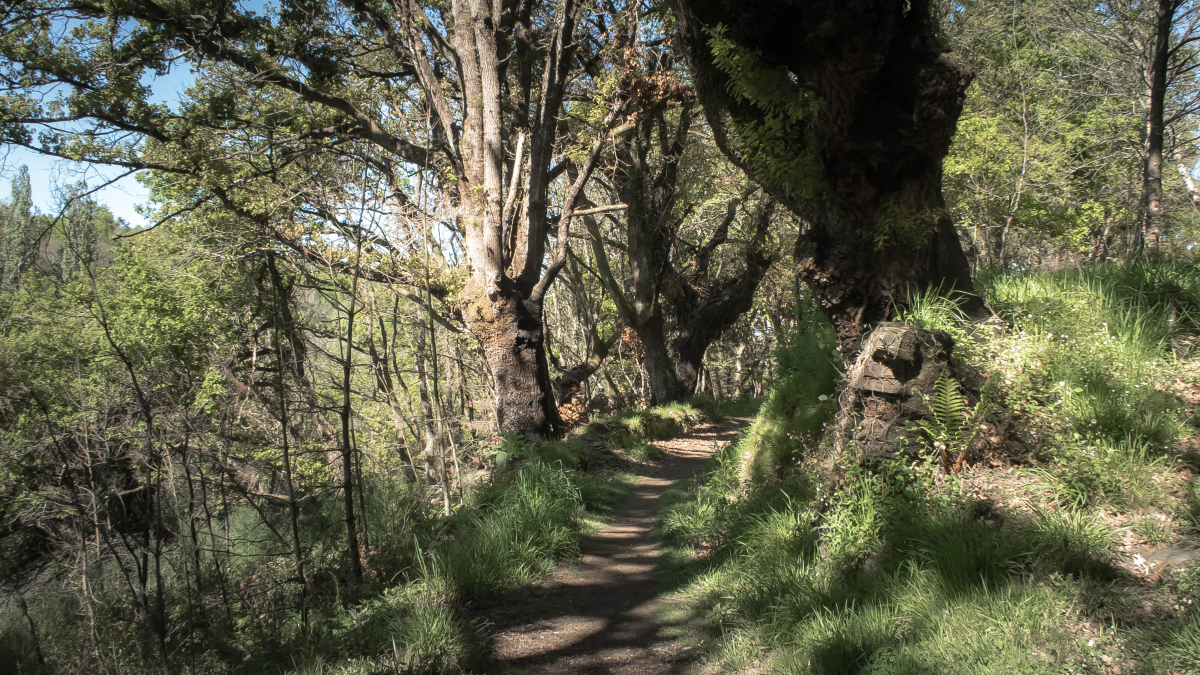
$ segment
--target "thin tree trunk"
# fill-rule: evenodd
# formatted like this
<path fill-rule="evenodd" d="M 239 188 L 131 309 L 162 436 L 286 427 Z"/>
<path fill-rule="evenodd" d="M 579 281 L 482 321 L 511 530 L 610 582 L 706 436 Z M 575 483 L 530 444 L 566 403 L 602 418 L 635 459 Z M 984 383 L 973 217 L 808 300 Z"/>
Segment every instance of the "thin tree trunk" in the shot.
<path fill-rule="evenodd" d="M 449 516 L 451 512 L 450 496 L 451 490 L 448 465 L 446 459 L 446 444 L 441 440 L 445 433 L 445 409 L 440 391 L 439 362 L 437 344 L 437 334 L 434 324 L 432 309 L 430 308 L 427 318 L 431 338 L 430 345 L 431 369 L 434 407 L 437 415 L 437 428 L 439 439 L 437 446 L 437 453 L 439 464 L 439 474 L 443 489 L 443 505 L 444 515 Z"/>
<path fill-rule="evenodd" d="M 1184 181 L 1193 206 L 1197 213 L 1200 213 L 1200 193 L 1190 169 L 1187 167 L 1180 149 L 1177 146 L 1174 152 L 1177 168 Z"/>
<path fill-rule="evenodd" d="M 422 323 L 418 325 L 414 343 L 414 357 L 418 379 L 418 386 L 424 441 L 422 453 L 426 479 L 433 485 L 439 482 L 436 469 L 435 460 L 437 441 L 434 417 L 429 391 L 429 386 L 426 365 L 426 335 L 427 327 Z"/>
<path fill-rule="evenodd" d="M 19 590 L 16 594 L 23 615 L 27 622 L 39 666 L 44 669 L 46 667 L 46 663 L 42 648 L 40 639 L 34 622 L 29 612 L 28 606 L 23 594 Z"/>
<path fill-rule="evenodd" d="M 1157 0 L 1155 42 L 1151 68 L 1147 152 L 1145 168 L 1145 190 L 1144 247 L 1145 255 L 1152 258 L 1159 256 L 1161 240 L 1163 235 L 1162 186 L 1162 176 L 1164 133 L 1164 119 L 1170 39 L 1170 35 L 1178 0 Z"/>
<path fill-rule="evenodd" d="M 391 375 L 387 350 L 389 349 L 387 333 L 382 318 L 379 319 L 379 326 L 384 352 L 381 356 L 372 335 L 368 343 L 368 353 L 371 358 L 377 381 L 377 387 L 383 394 L 393 421 L 399 455 L 403 463 L 408 465 L 415 479 L 415 465 L 405 443 L 405 433 L 406 419 L 399 406 L 399 398 L 395 390 L 395 382 Z"/>
<path fill-rule="evenodd" d="M 1017 44 L 1016 16 L 1018 5 L 1014 3 L 1012 36 L 1013 42 L 1013 50 L 1016 60 L 1016 69 L 1020 85 L 1023 133 L 1022 138 L 1022 163 L 1016 187 L 1009 212 L 1006 217 L 1001 239 L 999 262 L 1001 269 L 1007 269 L 1008 263 L 1006 258 L 1008 249 L 1007 245 L 1011 227 L 1019 210 L 1023 194 L 1024 185 L 1029 165 L 1029 153 L 1028 149 L 1030 136 L 1028 109 L 1025 84 L 1020 59 L 1020 50 Z"/>
<path fill-rule="evenodd" d="M 343 369 L 341 419 L 341 458 L 343 482 L 342 488 L 344 501 L 347 544 L 347 552 L 350 557 L 351 573 L 356 580 L 362 577 L 361 553 L 358 538 L 354 499 L 353 456 L 350 427 L 351 405 L 351 379 L 353 360 L 353 341 L 356 311 L 358 278 L 357 274 L 352 277 L 350 303 L 347 315 L 347 327 L 343 360 Z M 356 256 L 355 265 L 359 261 Z"/>
<path fill-rule="evenodd" d="M 289 520 L 292 538 L 292 559 L 297 571 L 297 577 L 301 587 L 300 608 L 301 630 L 306 637 L 309 633 L 308 598 L 308 582 L 305 570 L 299 523 L 299 507 L 295 493 L 295 483 L 293 477 L 285 378 L 286 369 L 280 360 L 278 371 L 278 388 L 281 442 L 286 493 L 288 498 Z M 277 357 L 283 358 L 279 336 L 280 331 L 276 329 L 272 331 Z M 286 300 L 279 286 L 274 286 L 277 308 Z"/>
<path fill-rule="evenodd" d="M 1112 221 L 1108 216 L 1106 212 L 1103 228 L 1097 234 L 1094 230 L 1093 243 L 1088 260 L 1089 263 L 1102 263 L 1107 259 Z"/>
<path fill-rule="evenodd" d="M 194 483 L 190 470 L 189 435 L 185 437 L 180 447 L 185 477 L 187 484 L 189 496 L 187 512 L 188 523 L 196 574 L 196 589 L 198 595 L 203 595 L 201 551 L 199 544 L 198 530 L 196 524 L 195 505 L 196 497 Z"/>
<path fill-rule="evenodd" d="M 162 534 L 165 529 L 162 520 L 161 493 L 162 469 L 160 460 L 160 465 L 156 471 L 156 488 L 154 492 L 154 508 L 156 523 L 155 541 L 153 557 L 154 561 L 155 585 L 157 611 L 156 624 L 159 646 L 160 664 L 163 675 L 170 675 L 170 668 L 166 641 L 167 633 L 167 618 L 165 602 L 165 594 L 161 563 L 163 548 Z"/>
<path fill-rule="evenodd" d="M 365 485 L 363 477 L 363 454 L 357 442 L 357 436 L 356 427 L 352 425 L 351 431 L 352 441 L 352 450 L 357 474 L 360 522 L 362 530 L 362 546 L 364 551 L 370 551 L 369 538 L 369 526 L 365 498 Z"/>
<path fill-rule="evenodd" d="M 325 414 L 308 377 L 305 365 L 307 349 L 303 337 L 297 329 L 297 323 L 291 309 L 289 300 L 291 295 L 289 288 L 285 287 L 273 254 L 267 253 L 267 266 L 272 282 L 284 299 L 280 304 L 279 309 L 281 321 L 279 325 L 287 339 L 288 353 L 279 358 L 290 367 L 294 387 L 303 403 L 307 406 L 318 434 L 326 447 L 331 469 L 336 469 L 339 446 L 337 433 Z"/>

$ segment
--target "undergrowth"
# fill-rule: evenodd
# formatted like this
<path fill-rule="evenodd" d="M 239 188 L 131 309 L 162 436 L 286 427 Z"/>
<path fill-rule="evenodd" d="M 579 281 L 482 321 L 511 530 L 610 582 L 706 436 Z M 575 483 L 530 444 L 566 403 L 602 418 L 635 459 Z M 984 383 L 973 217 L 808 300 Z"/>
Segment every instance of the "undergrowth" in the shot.
<path fill-rule="evenodd" d="M 720 421 L 723 417 L 722 409 L 709 397 L 695 396 L 686 401 L 672 403 L 647 409 L 626 409 L 596 417 L 588 424 L 578 428 L 566 442 L 578 441 L 587 436 L 600 439 L 607 448 L 620 450 L 636 461 L 643 462 L 656 459 L 660 454 L 652 441 L 670 438 L 681 434 L 705 420 Z"/>
<path fill-rule="evenodd" d="M 364 552 L 364 579 L 350 584 L 340 553 L 338 501 L 302 513 L 302 544 L 309 550 L 308 633 L 304 634 L 297 609 L 302 601 L 287 561 L 256 514 L 230 514 L 231 535 L 243 542 L 238 560 L 253 560 L 202 581 L 229 594 L 238 621 L 230 621 L 218 604 L 202 614 L 179 614 L 173 623 L 189 627 L 190 635 L 173 636 L 175 673 L 273 673 L 366 675 L 380 673 L 442 674 L 489 671 L 485 645 L 487 627 L 472 616 L 470 606 L 495 602 L 547 573 L 557 561 L 577 555 L 580 532 L 597 524 L 625 496 L 633 477 L 614 471 L 581 472 L 566 461 L 547 462 L 542 456 L 573 455 L 571 450 L 512 440 L 508 441 L 509 461 L 494 471 L 494 479 L 471 490 L 450 517 L 443 517 L 412 484 L 377 478 L 365 515 L 371 526 L 370 549 Z M 41 666 L 22 611 L 14 603 L 0 609 L 0 664 L 0 671 L 20 673 L 58 672 L 67 669 L 72 653 L 84 653 L 105 664 L 106 672 L 137 672 L 154 667 L 152 654 L 138 651 L 141 638 L 136 617 L 117 613 L 125 604 L 106 600 L 121 590 L 122 579 L 113 574 L 94 580 L 97 620 L 105 622 L 107 640 L 94 649 L 87 639 L 86 609 L 69 589 L 44 588 L 26 605 L 39 631 L 45 666 Z M 167 611 L 184 607 L 188 587 L 168 567 L 164 581 Z M 273 514 L 281 527 L 286 521 L 282 513 Z"/>
<path fill-rule="evenodd" d="M 507 601 L 513 593 L 548 574 L 558 562 L 578 555 L 580 535 L 599 528 L 635 482 L 612 450 L 641 461 L 653 457 L 651 441 L 667 438 L 721 414 L 715 401 L 699 397 L 688 402 L 635 411 L 620 411 L 589 424 L 564 439 L 547 441 L 506 434 L 485 448 L 486 478 L 467 491 L 448 516 L 440 513 L 440 502 L 399 474 L 369 473 L 362 479 L 371 482 L 360 518 L 368 524 L 370 539 L 363 538 L 363 579 L 352 581 L 344 557 L 341 502 L 336 498 L 308 504 L 300 512 L 300 540 L 306 554 L 307 589 L 302 591 L 286 545 L 281 545 L 278 532 L 290 532 L 286 509 L 230 511 L 226 536 L 239 542 L 236 558 L 203 560 L 207 574 L 199 579 L 215 602 L 190 603 L 188 594 L 197 592 L 168 564 L 164 573 L 164 604 L 174 626 L 188 626 L 188 633 L 168 636 L 172 671 L 194 673 L 273 673 L 362 675 L 388 673 L 439 675 L 493 670 L 485 648 L 487 629 L 473 608 Z M 92 572 L 94 607 L 81 607 L 75 589 L 44 586 L 27 603 L 29 616 L 39 629 L 39 645 L 33 643 L 24 611 L 15 601 L 0 609 L 0 671 L 24 673 L 72 671 L 76 655 L 113 673 L 158 669 L 154 648 L 127 604 L 118 598 L 124 581 L 111 569 L 105 578 Z M 105 625 L 105 640 L 93 646 L 88 637 L 87 613 Z M 163 560 L 190 560 L 178 540 Z M 307 606 L 308 624 L 305 630 L 298 609 Z"/>

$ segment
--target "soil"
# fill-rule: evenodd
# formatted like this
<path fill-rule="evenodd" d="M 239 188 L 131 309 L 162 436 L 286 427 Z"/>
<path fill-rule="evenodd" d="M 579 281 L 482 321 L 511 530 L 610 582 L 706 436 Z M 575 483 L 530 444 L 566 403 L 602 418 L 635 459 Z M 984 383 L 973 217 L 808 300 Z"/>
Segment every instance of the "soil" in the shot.
<path fill-rule="evenodd" d="M 660 609 L 671 600 L 662 597 L 656 570 L 662 554 L 651 532 L 657 516 L 661 496 L 673 482 L 696 474 L 718 446 L 730 443 L 752 419 L 731 417 L 725 423 L 700 425 L 680 437 L 654 443 L 664 453 L 637 482 L 625 502 L 614 511 L 607 527 L 582 542 L 582 558 L 560 568 L 554 575 L 488 616 L 495 629 L 492 657 L 531 675 L 567 673 L 573 675 L 655 675 L 673 673 L 696 656 L 666 633 L 672 629 L 660 619 Z"/>

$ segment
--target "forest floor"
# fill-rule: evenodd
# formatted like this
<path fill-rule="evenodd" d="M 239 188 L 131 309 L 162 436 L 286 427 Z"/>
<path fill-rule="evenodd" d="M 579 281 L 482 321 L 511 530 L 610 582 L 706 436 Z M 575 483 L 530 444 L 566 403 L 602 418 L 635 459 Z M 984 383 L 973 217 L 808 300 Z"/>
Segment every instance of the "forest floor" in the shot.
<path fill-rule="evenodd" d="M 488 615 L 495 632 L 492 647 L 493 657 L 529 674 L 571 673 L 575 675 L 657 675 L 669 673 L 695 657 L 672 636 L 679 631 L 661 619 L 665 607 L 670 601 L 663 597 L 657 571 L 662 553 L 653 534 L 661 497 L 673 482 L 696 475 L 718 446 L 730 443 L 754 420 L 748 417 L 732 417 L 721 423 L 704 423 L 673 439 L 653 443 L 663 454 L 647 467 L 623 504 L 612 513 L 607 527 L 584 540 L 581 559 L 560 566 L 556 573 Z"/>

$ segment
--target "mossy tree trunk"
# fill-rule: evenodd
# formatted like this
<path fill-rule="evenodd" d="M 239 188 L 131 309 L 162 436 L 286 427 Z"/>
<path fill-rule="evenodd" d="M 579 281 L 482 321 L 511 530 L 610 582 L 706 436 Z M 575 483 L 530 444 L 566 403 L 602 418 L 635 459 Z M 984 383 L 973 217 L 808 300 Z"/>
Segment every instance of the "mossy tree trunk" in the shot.
<path fill-rule="evenodd" d="M 486 361 L 496 383 L 495 409 L 498 427 L 503 431 L 517 431 L 545 436 L 561 433 L 562 424 L 554 398 L 546 352 L 542 316 L 542 303 L 540 298 L 532 300 L 515 288 L 493 296 L 473 297 L 464 315 L 473 333 L 480 341 Z"/>
<path fill-rule="evenodd" d="M 969 266 L 941 195 L 942 160 L 948 149 L 972 74 L 940 41 L 933 3 L 928 0 L 671 0 L 681 39 L 693 63 L 695 87 L 721 151 L 809 225 L 795 247 L 796 272 L 834 323 L 844 348 L 855 344 L 865 325 L 887 319 L 894 309 L 925 289 L 972 292 Z M 982 309 L 974 295 L 967 297 L 968 311 Z"/>

